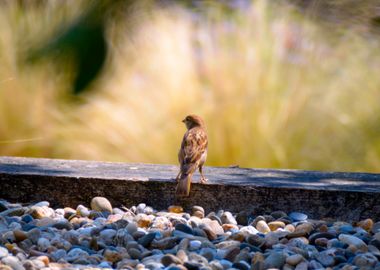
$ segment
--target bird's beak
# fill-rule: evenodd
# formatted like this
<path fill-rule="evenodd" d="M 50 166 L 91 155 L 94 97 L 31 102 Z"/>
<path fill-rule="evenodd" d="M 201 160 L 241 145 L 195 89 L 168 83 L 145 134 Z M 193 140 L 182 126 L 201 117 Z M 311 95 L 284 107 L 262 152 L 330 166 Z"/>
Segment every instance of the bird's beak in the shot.
<path fill-rule="evenodd" d="M 187 121 L 184 119 L 181 121 L 184 123 Z"/>

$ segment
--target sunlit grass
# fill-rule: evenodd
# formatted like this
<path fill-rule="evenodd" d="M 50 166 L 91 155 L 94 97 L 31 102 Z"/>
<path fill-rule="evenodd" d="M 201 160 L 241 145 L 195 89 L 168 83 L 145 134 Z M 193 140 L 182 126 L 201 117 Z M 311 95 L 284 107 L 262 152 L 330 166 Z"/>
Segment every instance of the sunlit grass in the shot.
<path fill-rule="evenodd" d="M 209 153 L 207 165 L 228 165 L 237 164 L 241 166 L 358 171 L 380 171 L 380 75 L 380 55 L 377 43 L 370 38 L 364 38 L 353 32 L 329 31 L 287 6 L 276 7 L 265 1 L 257 1 L 248 8 L 227 13 L 216 5 L 196 15 L 181 7 L 159 8 L 139 13 L 131 20 L 135 22 L 133 31 L 127 28 L 132 26 L 122 21 L 110 23 L 107 34 L 111 50 L 104 75 L 92 86 L 94 91 L 86 93 L 81 104 L 72 104 L 62 97 L 62 91 L 68 91 L 70 74 L 69 64 L 45 61 L 37 65 L 20 68 L 17 63 L 18 49 L 26 47 L 19 35 L 25 34 L 25 23 L 29 27 L 27 38 L 32 40 L 33 33 L 52 32 L 59 23 L 70 20 L 69 4 L 64 2 L 61 7 L 42 7 L 18 14 L 17 5 L 1 10 L 0 53 L 0 154 L 155 163 L 177 163 L 177 153 L 185 128 L 180 121 L 187 113 L 197 113 L 205 118 L 209 135 Z M 26 23 L 33 18 L 45 17 L 34 27 Z M 47 20 L 45 16 L 50 13 L 59 14 Z"/>

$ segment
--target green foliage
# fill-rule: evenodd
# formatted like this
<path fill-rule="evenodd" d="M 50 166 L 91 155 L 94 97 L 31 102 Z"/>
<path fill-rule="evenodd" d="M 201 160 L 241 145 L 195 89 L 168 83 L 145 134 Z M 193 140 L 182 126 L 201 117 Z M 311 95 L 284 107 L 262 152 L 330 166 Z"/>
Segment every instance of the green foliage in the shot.
<path fill-rule="evenodd" d="M 69 26 L 61 26 L 51 38 L 43 45 L 36 49 L 33 49 L 28 55 L 28 61 L 33 62 L 43 57 L 51 56 L 53 54 L 59 57 L 72 57 L 75 61 L 76 77 L 73 84 L 73 93 L 78 94 L 84 90 L 96 77 L 99 73 L 105 61 L 107 48 L 104 34 L 105 15 L 105 11 L 110 8 L 109 1 L 107 6 L 100 1 L 92 3 L 88 10 L 82 14 Z"/>

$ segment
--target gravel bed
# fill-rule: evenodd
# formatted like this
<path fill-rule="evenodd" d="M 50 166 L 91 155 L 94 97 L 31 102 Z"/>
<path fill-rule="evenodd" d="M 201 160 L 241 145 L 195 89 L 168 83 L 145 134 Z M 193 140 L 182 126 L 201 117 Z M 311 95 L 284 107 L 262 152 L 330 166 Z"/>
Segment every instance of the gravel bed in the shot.
<path fill-rule="evenodd" d="M 206 214 L 201 206 L 193 206 L 188 214 L 179 206 L 172 206 L 162 211 L 158 211 L 143 203 L 129 208 L 114 208 L 106 198 L 96 197 L 90 202 L 91 208 L 80 205 L 75 209 L 69 207 L 53 209 L 47 201 L 28 205 L 11 203 L 0 199 L 0 270 L 11 269 L 21 270 L 26 269 L 156 269 L 211 269 L 215 270 L 232 269 L 250 270 L 267 269 L 305 270 L 310 269 L 380 269 L 380 223 L 369 219 L 348 223 L 330 219 L 320 220 L 312 220 L 304 213 L 297 212 L 287 213 L 280 211 L 255 215 L 243 211 L 236 213 L 220 210 Z"/>

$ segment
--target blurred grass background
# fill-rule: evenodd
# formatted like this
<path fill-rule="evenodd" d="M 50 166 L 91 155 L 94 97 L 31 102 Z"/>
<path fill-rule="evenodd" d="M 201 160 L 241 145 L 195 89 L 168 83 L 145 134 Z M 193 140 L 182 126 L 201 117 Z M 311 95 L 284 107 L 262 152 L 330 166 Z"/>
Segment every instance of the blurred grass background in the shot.
<path fill-rule="evenodd" d="M 68 0 L 64 1 L 1 1 L 0 13 L 0 155 L 44 157 L 154 163 L 177 163 L 177 153 L 185 128 L 181 121 L 186 114 L 193 113 L 203 116 L 207 124 L 209 136 L 209 153 L 207 165 L 223 166 L 234 165 L 250 167 L 314 169 L 344 171 L 380 171 L 380 50 L 377 28 L 376 1 L 311 1 L 313 6 L 293 5 L 278 1 L 232 1 L 229 5 L 224 2 L 199 2 L 195 5 L 184 5 L 167 1 L 163 4 L 149 1 L 140 1 L 135 4 L 121 5 L 105 13 L 104 29 L 107 54 L 102 72 L 78 95 L 72 96 L 73 82 L 77 72 L 73 57 L 60 52 L 31 64 L 23 60 L 29 50 L 49 40 L 57 31 L 85 14 L 92 2 Z"/>

